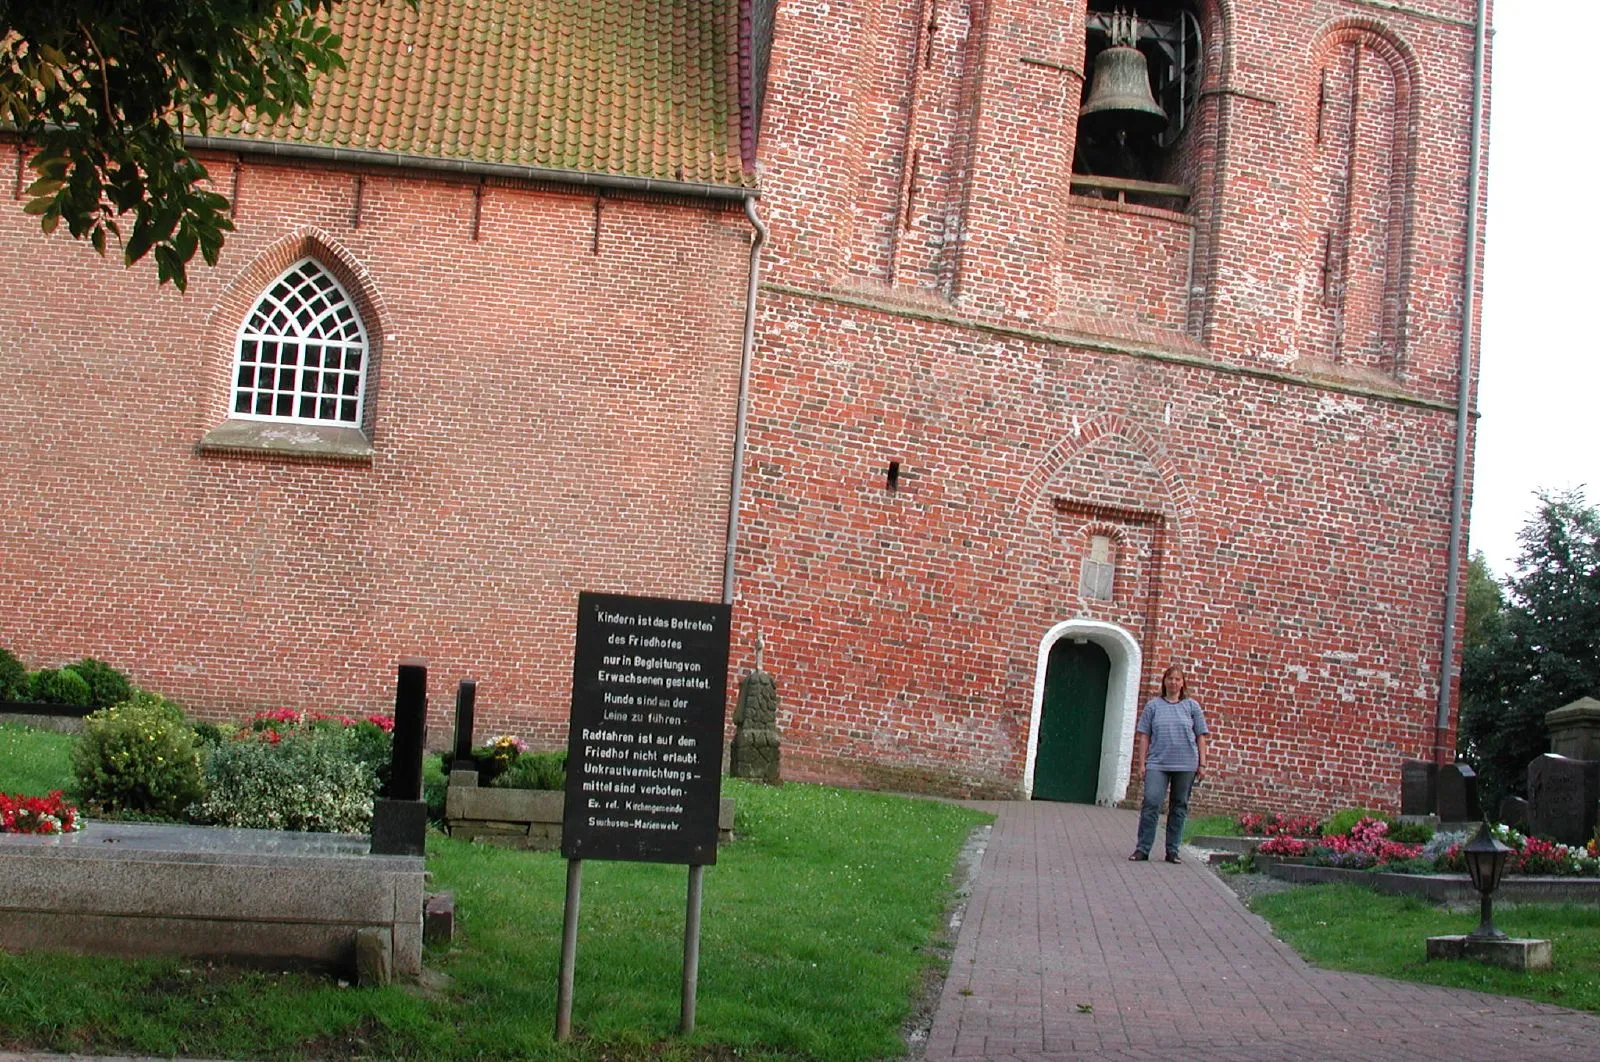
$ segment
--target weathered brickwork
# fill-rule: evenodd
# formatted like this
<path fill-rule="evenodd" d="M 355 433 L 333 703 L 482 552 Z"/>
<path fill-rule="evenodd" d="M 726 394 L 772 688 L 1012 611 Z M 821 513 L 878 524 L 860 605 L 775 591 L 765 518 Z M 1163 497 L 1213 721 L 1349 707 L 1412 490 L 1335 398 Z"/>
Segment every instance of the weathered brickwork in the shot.
<path fill-rule="evenodd" d="M 1394 5 L 1340 1 L 1196 4 L 1207 42 L 1203 94 L 1162 178 L 1190 190 L 1184 211 L 1070 195 L 1067 185 L 1084 58 L 1084 3 L 835 2 L 783 4 L 762 148 L 774 260 L 762 309 L 738 613 L 747 645 L 759 629 L 782 688 L 791 773 L 962 788 L 1019 787 L 1028 774 L 1043 638 L 1064 620 L 1095 619 L 1127 630 L 1143 649 L 1142 700 L 1168 660 L 1189 662 L 1216 729 L 1217 770 L 1203 798 L 1216 806 L 1394 804 L 1400 759 L 1433 755 L 1454 428 L 1473 10 L 1466 1 Z M 1118 573 L 1111 602 L 1080 597 L 1081 566 L 1096 533 L 1112 539 Z"/>
<path fill-rule="evenodd" d="M 1142 654 L 1128 697 L 1142 701 L 1169 660 L 1188 663 L 1214 728 L 1215 770 L 1201 804 L 1308 810 L 1397 803 L 1400 760 L 1433 755 L 1455 425 L 1474 6 L 1469 0 L 1200 0 L 1205 66 L 1192 116 L 1158 176 L 1187 196 L 1160 206 L 1073 193 L 1073 147 L 1085 66 L 1087 0 L 785 0 L 778 5 L 759 144 L 760 210 L 770 227 L 758 313 L 736 579 L 734 679 L 753 664 L 758 632 L 778 687 L 786 776 L 991 794 L 1028 791 L 1049 640 L 1068 628 L 1109 631 Z M 239 222 L 218 269 L 196 268 L 184 297 L 38 229 L 15 209 L 1 218 L 0 401 L 7 518 L 0 527 L 0 641 L 37 667 L 92 653 L 213 717 L 271 706 L 382 708 L 396 658 L 420 654 L 433 664 L 435 737 L 448 731 L 448 692 L 459 677 L 480 679 L 479 726 L 550 745 L 564 739 L 575 594 L 585 589 L 715 599 L 720 590 L 750 226 L 737 208 L 566 191 L 217 157 L 211 164 Z M 308 254 L 334 273 L 363 312 L 373 344 L 366 460 L 290 459 L 197 450 L 226 416 L 239 321 L 275 275 Z M 1100 536 L 1116 571 L 1109 601 L 1082 594 L 1083 566 Z M 1125 718 L 1107 724 L 1108 800 L 1127 792 Z"/>
<path fill-rule="evenodd" d="M 714 599 L 720 585 L 749 226 L 740 212 L 700 205 L 605 198 L 512 187 L 486 188 L 474 241 L 472 185 L 366 174 L 356 220 L 353 174 L 337 170 L 246 164 L 239 178 L 237 228 L 217 269 L 195 268 L 187 295 L 156 288 L 152 270 L 127 270 L 63 239 L 46 240 L 17 209 L 0 214 L 8 254 L 0 258 L 0 450 L 7 473 L 7 517 L 0 528 L 2 643 L 37 667 L 92 653 L 205 714 L 228 717 L 275 705 L 380 709 L 391 703 L 394 661 L 415 654 L 431 662 L 435 739 L 448 740 L 453 683 L 466 676 L 480 679 L 479 728 L 514 731 L 544 745 L 564 740 L 576 595 L 580 588 Z M 357 300 L 374 341 L 370 464 L 195 452 L 196 444 L 227 415 L 235 332 L 268 281 L 307 253 L 329 267 Z M 212 164 L 231 189 L 227 159 Z"/>

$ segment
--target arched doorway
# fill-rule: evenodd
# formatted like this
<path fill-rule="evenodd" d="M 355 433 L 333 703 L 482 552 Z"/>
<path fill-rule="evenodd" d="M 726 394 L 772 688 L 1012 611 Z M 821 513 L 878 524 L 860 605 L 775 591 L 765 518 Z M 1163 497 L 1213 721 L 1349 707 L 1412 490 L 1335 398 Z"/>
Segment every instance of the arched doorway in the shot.
<path fill-rule="evenodd" d="M 1035 759 L 1033 799 L 1093 804 L 1098 794 L 1107 691 L 1110 673 L 1110 657 L 1103 648 L 1083 638 L 1059 639 L 1051 649 L 1048 660 Z"/>
<path fill-rule="evenodd" d="M 1100 805 L 1112 805 L 1124 798 L 1128 790 L 1133 731 L 1136 721 L 1138 688 L 1143 656 L 1135 636 L 1118 625 L 1097 620 L 1075 619 L 1056 624 L 1040 639 L 1023 785 L 1025 793 L 1044 799 L 1088 799 Z M 1057 646 L 1064 644 L 1062 661 L 1089 660 L 1088 646 L 1097 649 L 1107 662 L 1104 680 L 1092 680 L 1091 690 L 1099 689 L 1102 713 L 1097 746 L 1091 742 L 1097 775 L 1092 795 L 1085 796 L 1087 788 L 1075 790 L 1079 795 L 1068 798 L 1049 795 L 1054 783 L 1044 776 L 1055 769 L 1049 760 L 1050 741 L 1045 741 L 1045 759 L 1041 758 L 1041 736 L 1046 714 L 1046 696 Z M 1067 679 L 1075 665 L 1063 662 L 1060 674 L 1067 685 L 1082 685 L 1082 679 Z M 1085 763 L 1090 762 L 1089 750 L 1083 750 Z"/>

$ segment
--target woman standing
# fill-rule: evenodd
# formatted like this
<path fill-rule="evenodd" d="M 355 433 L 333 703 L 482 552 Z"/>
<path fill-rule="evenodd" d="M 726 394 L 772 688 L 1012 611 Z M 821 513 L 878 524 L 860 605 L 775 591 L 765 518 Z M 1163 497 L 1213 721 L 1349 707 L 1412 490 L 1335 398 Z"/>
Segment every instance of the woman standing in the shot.
<path fill-rule="evenodd" d="M 1206 766 L 1206 737 L 1208 730 L 1200 704 L 1189 697 L 1184 670 L 1173 664 L 1162 674 L 1161 695 L 1146 703 L 1136 729 L 1133 753 L 1133 770 L 1143 775 L 1143 797 L 1135 849 L 1129 861 L 1147 861 L 1154 842 L 1156 823 L 1164 799 L 1170 788 L 1170 803 L 1167 809 L 1165 858 L 1168 863 L 1180 863 L 1179 851 L 1192 785 L 1203 778 Z"/>

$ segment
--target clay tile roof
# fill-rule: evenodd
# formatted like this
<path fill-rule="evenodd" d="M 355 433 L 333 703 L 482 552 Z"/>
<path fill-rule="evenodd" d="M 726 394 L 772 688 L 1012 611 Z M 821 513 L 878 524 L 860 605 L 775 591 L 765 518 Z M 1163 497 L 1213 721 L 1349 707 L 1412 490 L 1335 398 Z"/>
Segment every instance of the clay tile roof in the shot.
<path fill-rule="evenodd" d="M 741 162 L 739 67 L 739 0 L 421 0 L 415 8 L 402 0 L 345 0 L 325 16 L 341 38 L 346 67 L 316 81 L 311 108 L 266 125 L 238 115 L 212 123 L 213 135 L 271 141 L 735 186 L 754 184 Z"/>

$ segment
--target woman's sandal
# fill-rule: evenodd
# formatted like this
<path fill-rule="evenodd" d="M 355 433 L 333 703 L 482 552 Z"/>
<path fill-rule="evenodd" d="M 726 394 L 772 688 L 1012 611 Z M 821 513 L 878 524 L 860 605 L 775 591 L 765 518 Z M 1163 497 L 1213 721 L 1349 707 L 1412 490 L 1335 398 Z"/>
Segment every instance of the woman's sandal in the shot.
<path fill-rule="evenodd" d="M 1136 851 L 1128 857 L 1128 861 L 1148 861 L 1149 857 L 1147 852 Z"/>
<path fill-rule="evenodd" d="M 1172 864 L 1180 864 L 1182 859 L 1176 854 L 1169 854 L 1165 856 L 1165 862 Z"/>

